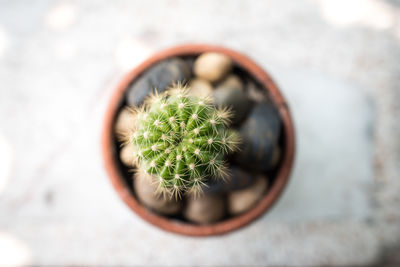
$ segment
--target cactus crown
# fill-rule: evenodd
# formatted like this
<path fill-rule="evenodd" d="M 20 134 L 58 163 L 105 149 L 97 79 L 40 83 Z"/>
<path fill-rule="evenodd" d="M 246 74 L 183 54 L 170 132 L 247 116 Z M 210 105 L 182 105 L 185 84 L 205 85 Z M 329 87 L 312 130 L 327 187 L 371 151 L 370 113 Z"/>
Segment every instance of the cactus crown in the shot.
<path fill-rule="evenodd" d="M 237 132 L 226 129 L 230 122 L 231 113 L 229 109 L 223 109 L 215 108 L 211 103 L 210 98 L 200 98 L 189 95 L 187 89 L 178 85 L 163 93 L 150 96 L 141 108 L 135 111 L 136 121 L 133 131 L 128 140 L 133 144 L 136 152 L 137 163 L 139 170 L 154 177 L 158 185 L 158 191 L 177 197 L 183 192 L 202 193 L 201 189 L 204 184 L 205 179 L 211 178 L 222 179 L 227 176 L 227 168 L 224 155 L 237 149 L 240 139 Z"/>

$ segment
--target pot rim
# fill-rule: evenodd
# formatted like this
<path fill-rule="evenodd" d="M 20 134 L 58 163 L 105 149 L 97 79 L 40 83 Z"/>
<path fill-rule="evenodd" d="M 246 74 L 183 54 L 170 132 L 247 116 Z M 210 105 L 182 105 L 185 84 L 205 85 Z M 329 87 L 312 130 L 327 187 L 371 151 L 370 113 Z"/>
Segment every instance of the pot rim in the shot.
<path fill-rule="evenodd" d="M 265 71 L 252 60 L 243 54 L 227 48 L 219 46 L 204 44 L 185 44 L 166 49 L 156 53 L 126 74 L 119 83 L 112 94 L 106 109 L 102 132 L 101 141 L 103 159 L 105 168 L 112 184 L 119 196 L 129 208 L 142 218 L 152 224 L 162 229 L 175 233 L 192 236 L 207 236 L 224 234 L 240 228 L 252 222 L 268 211 L 278 199 L 287 184 L 294 160 L 295 148 L 295 136 L 293 123 L 288 106 L 275 83 L 266 71 Z M 120 105 L 123 96 L 130 83 L 153 64 L 170 57 L 177 56 L 197 55 L 206 52 L 215 52 L 222 53 L 230 57 L 235 63 L 244 69 L 268 91 L 270 97 L 275 104 L 281 116 L 284 135 L 284 149 L 282 152 L 283 157 L 279 168 L 276 173 L 276 177 L 274 182 L 264 197 L 254 206 L 249 210 L 241 214 L 217 223 L 205 225 L 198 225 L 171 219 L 157 214 L 150 211 L 145 207 L 131 194 L 129 189 L 123 179 L 122 174 L 118 166 L 116 150 L 114 150 L 113 131 L 114 119 Z"/>

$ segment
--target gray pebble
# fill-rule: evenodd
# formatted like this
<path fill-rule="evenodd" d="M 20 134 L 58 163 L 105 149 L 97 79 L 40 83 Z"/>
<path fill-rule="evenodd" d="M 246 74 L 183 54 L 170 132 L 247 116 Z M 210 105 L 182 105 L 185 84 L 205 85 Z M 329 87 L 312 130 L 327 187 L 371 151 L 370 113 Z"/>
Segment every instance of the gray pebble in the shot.
<path fill-rule="evenodd" d="M 221 107 L 230 107 L 233 112 L 233 124 L 237 124 L 244 120 L 251 109 L 252 103 L 243 89 L 243 85 L 239 78 L 234 75 L 230 75 L 227 79 L 222 82 L 214 91 L 213 96 L 213 101 L 216 106 Z"/>
<path fill-rule="evenodd" d="M 278 111 L 273 104 L 268 102 L 258 104 L 254 107 L 246 120 L 240 127 L 239 131 L 242 138 L 241 150 L 235 154 L 234 159 L 237 164 L 253 172 L 263 172 L 270 169 L 275 162 L 276 164 L 276 155 L 274 156 L 274 151 L 277 146 L 281 130 L 281 122 Z"/>
<path fill-rule="evenodd" d="M 246 90 L 248 95 L 251 100 L 257 103 L 265 102 L 267 98 L 266 94 L 267 95 L 265 90 L 257 85 L 256 83 L 250 80 L 249 79 L 246 83 Z"/>
<path fill-rule="evenodd" d="M 135 80 L 127 91 L 127 101 L 128 105 L 133 106 L 140 106 L 148 95 L 156 91 L 161 92 L 165 91 L 166 89 L 174 83 L 181 82 L 187 82 L 191 76 L 191 72 L 190 68 L 184 60 L 177 58 L 172 58 L 161 62 L 157 64 L 149 69 L 136 80 Z"/>
<path fill-rule="evenodd" d="M 152 184 L 152 177 L 148 176 L 142 176 L 142 174 L 137 173 L 134 178 L 134 188 L 136 195 L 140 202 L 146 206 L 150 209 L 155 211 L 161 214 L 168 215 L 172 215 L 176 214 L 180 212 L 182 207 L 182 201 L 156 194 L 157 187 Z"/>
<path fill-rule="evenodd" d="M 230 175 L 225 182 L 223 179 L 214 179 L 207 182 L 207 186 L 204 186 L 203 192 L 207 193 L 224 193 L 229 192 L 235 190 L 243 189 L 251 185 L 254 181 L 253 175 L 235 166 L 231 166 L 229 170 Z"/>
<path fill-rule="evenodd" d="M 184 217 L 193 222 L 201 224 L 207 224 L 219 221 L 221 219 L 225 216 L 226 212 L 226 201 L 224 197 L 220 195 L 203 194 L 202 196 L 196 197 L 191 197 L 187 199 L 187 203 L 185 208 L 183 212 Z"/>

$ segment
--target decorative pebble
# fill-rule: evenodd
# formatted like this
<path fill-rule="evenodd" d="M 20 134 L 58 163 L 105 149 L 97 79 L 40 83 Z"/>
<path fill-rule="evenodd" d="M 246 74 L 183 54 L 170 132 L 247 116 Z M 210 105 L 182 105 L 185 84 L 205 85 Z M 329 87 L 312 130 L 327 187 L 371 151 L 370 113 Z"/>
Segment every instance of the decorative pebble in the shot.
<path fill-rule="evenodd" d="M 195 56 L 184 56 L 186 57 L 182 57 L 182 58 L 190 69 L 191 70 L 193 69 L 194 61 L 195 61 L 197 57 Z"/>
<path fill-rule="evenodd" d="M 187 204 L 182 214 L 189 220 L 196 223 L 203 224 L 207 224 L 215 222 L 223 218 L 226 212 L 226 203 L 224 197 L 220 195 L 205 194 L 201 196 L 196 198 L 195 197 L 191 197 L 187 200 Z"/>
<path fill-rule="evenodd" d="M 281 149 L 277 144 L 274 148 L 274 152 L 271 164 L 271 168 L 273 168 L 277 166 L 281 158 Z"/>
<path fill-rule="evenodd" d="M 119 113 L 117 116 L 114 129 L 115 133 L 119 136 L 123 136 L 132 131 L 133 128 L 135 123 L 135 117 L 133 113 L 129 108 L 130 107 L 124 107 Z"/>
<path fill-rule="evenodd" d="M 230 214 L 235 215 L 242 213 L 248 210 L 254 206 L 262 197 L 267 189 L 268 183 L 267 178 L 263 176 L 258 176 L 253 184 L 249 187 L 245 189 L 231 192 L 228 196 L 228 209 Z"/>
<path fill-rule="evenodd" d="M 181 82 L 183 83 L 188 81 L 191 77 L 191 72 L 190 68 L 187 63 L 183 60 L 179 58 L 172 58 L 161 62 L 150 68 L 131 85 L 127 92 L 127 101 L 130 106 L 140 106 L 143 102 L 146 97 L 151 93 L 156 91 L 161 92 L 165 91 L 166 89 L 174 83 Z"/>
<path fill-rule="evenodd" d="M 120 151 L 120 158 L 123 164 L 129 167 L 133 167 L 134 166 L 137 159 L 135 156 L 135 151 L 133 145 L 129 144 L 125 145 L 124 145 Z"/>
<path fill-rule="evenodd" d="M 234 115 L 233 120 L 233 124 L 237 124 L 245 119 L 251 109 L 252 103 L 243 89 L 243 84 L 240 79 L 235 75 L 230 75 L 214 90 L 213 97 L 214 105 L 222 107 L 231 107 Z"/>
<path fill-rule="evenodd" d="M 249 170 L 262 172 L 270 169 L 273 164 L 274 158 L 274 149 L 277 145 L 281 129 L 281 123 L 278 111 L 276 109 L 270 101 L 265 103 L 260 103 L 253 108 L 246 121 L 244 121 L 239 130 L 242 138 L 241 151 L 235 154 L 234 158 L 236 163 L 244 168 Z"/>
<path fill-rule="evenodd" d="M 232 60 L 227 56 L 220 53 L 211 52 L 207 53 L 204 53 L 199 56 L 194 63 L 194 72 L 197 77 L 203 78 L 211 82 L 215 82 L 220 80 L 224 78 L 226 74 L 230 72 L 232 68 L 233 64 Z"/>
<path fill-rule="evenodd" d="M 134 179 L 134 188 L 136 195 L 140 202 L 146 206 L 150 209 L 155 211 L 161 214 L 168 215 L 172 215 L 177 214 L 181 211 L 182 205 L 182 201 L 178 200 L 175 200 L 175 198 L 164 197 L 161 195 L 157 195 L 156 192 L 157 187 L 151 183 L 154 178 L 137 173 Z"/>
<path fill-rule="evenodd" d="M 225 181 L 221 179 L 214 179 L 208 182 L 206 187 L 205 185 L 203 191 L 206 193 L 225 193 L 230 191 L 243 189 L 251 185 L 254 181 L 254 176 L 249 173 L 235 166 L 231 166 L 229 169 L 229 178 Z"/>
<path fill-rule="evenodd" d="M 223 80 L 219 86 L 220 87 L 224 87 L 237 88 L 243 90 L 244 88 L 243 82 L 242 81 L 238 76 L 234 74 L 230 74 Z"/>
<path fill-rule="evenodd" d="M 266 93 L 265 89 L 260 88 L 256 83 L 250 80 L 248 80 L 246 84 L 246 90 L 248 95 L 251 100 L 257 103 L 265 102 L 267 97 L 266 98 Z"/>
<path fill-rule="evenodd" d="M 206 80 L 199 78 L 195 78 L 190 82 L 189 87 L 190 89 L 189 94 L 199 97 L 204 97 L 212 95 L 213 91 L 213 88 L 210 82 Z"/>

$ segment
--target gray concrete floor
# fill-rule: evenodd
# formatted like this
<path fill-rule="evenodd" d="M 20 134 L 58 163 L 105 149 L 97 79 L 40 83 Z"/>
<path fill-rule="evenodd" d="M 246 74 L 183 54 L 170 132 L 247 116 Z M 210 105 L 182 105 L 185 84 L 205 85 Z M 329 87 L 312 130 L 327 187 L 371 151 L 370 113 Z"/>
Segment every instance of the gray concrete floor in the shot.
<path fill-rule="evenodd" d="M 0 264 L 69 265 L 73 264 L 220 265 L 376 265 L 399 262 L 400 230 L 400 87 L 400 2 L 395 0 L 377 1 L 372 0 L 228 1 L 20 1 L 0 1 Z M 225 236 L 208 238 L 190 238 L 164 232 L 146 223 L 130 212 L 113 191 L 102 165 L 99 144 L 100 129 L 108 96 L 123 74 L 153 52 L 174 45 L 189 42 L 197 42 L 224 45 L 247 54 L 272 74 L 287 98 L 294 116 L 297 132 L 298 152 L 291 182 L 280 201 L 271 212 L 247 227 Z"/>

